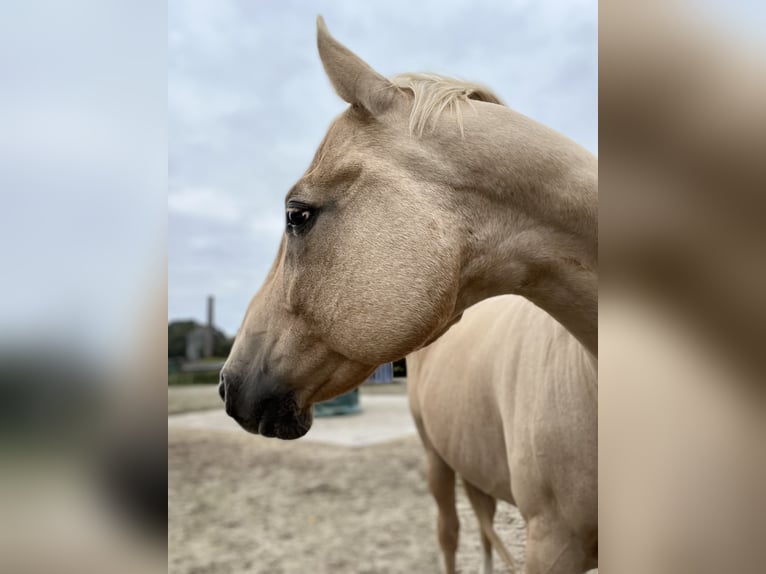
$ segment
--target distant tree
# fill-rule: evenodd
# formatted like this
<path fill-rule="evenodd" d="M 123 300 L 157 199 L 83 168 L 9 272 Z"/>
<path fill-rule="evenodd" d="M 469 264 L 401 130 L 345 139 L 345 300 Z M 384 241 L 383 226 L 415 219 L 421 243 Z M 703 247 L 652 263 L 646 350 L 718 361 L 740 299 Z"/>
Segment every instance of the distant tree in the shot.
<path fill-rule="evenodd" d="M 220 331 L 216 330 L 214 340 L 214 355 L 217 357 L 228 357 L 232 347 L 234 339 L 233 337 L 228 337 Z"/>
<path fill-rule="evenodd" d="M 188 334 L 196 328 L 202 326 L 194 320 L 170 321 L 168 327 L 168 358 L 185 358 L 186 354 L 186 339 Z M 228 337 L 220 330 L 214 328 L 214 355 L 218 357 L 227 357 L 231 349 L 233 342 L 233 338 Z"/>
<path fill-rule="evenodd" d="M 187 320 L 183 321 L 173 321 L 168 324 L 168 358 L 182 358 L 186 356 L 186 338 L 189 332 L 190 332 L 199 325 L 194 320 Z"/>

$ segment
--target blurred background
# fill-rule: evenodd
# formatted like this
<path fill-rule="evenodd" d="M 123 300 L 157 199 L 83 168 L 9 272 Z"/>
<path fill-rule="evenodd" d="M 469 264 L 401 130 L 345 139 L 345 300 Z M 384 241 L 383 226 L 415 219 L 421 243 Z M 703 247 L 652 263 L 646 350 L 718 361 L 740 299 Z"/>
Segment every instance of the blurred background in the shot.
<path fill-rule="evenodd" d="M 153 2 L 34 1 L 0 4 L 0 194 L 3 204 L 0 214 L 0 430 L 0 572 L 157 572 L 166 570 L 166 472 L 165 375 L 167 130 L 167 7 Z"/>
<path fill-rule="evenodd" d="M 764 71 L 764 5 L 756 2 L 616 2 L 601 3 L 599 26 L 600 193 L 599 206 L 599 453 L 600 565 L 606 571 L 672 573 L 762 572 L 766 563 L 763 535 L 766 530 L 766 494 L 760 486 L 766 479 L 766 367 L 763 350 L 766 339 L 766 229 L 764 225 L 766 181 L 762 151 L 766 148 L 766 75 Z"/>

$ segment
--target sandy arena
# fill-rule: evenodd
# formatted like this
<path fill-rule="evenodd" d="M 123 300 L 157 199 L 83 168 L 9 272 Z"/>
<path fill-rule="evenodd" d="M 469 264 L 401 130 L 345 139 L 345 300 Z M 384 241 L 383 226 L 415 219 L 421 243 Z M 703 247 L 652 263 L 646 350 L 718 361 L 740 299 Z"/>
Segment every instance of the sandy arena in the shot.
<path fill-rule="evenodd" d="M 169 388 L 168 452 L 169 574 L 437 574 L 443 571 L 436 535 L 436 508 L 426 486 L 424 454 L 408 410 L 404 384 L 362 387 L 362 414 L 317 419 L 309 434 L 297 441 L 280 441 L 246 434 L 223 412 L 214 386 Z M 459 573 L 477 573 L 482 559 L 477 523 L 462 488 L 457 489 L 461 531 L 457 560 Z M 514 507 L 500 502 L 494 526 L 522 569 L 525 535 L 523 519 Z M 507 573 L 511 571 L 495 556 L 494 573 Z"/>
<path fill-rule="evenodd" d="M 425 483 L 423 451 L 408 415 L 405 395 L 393 397 L 366 391 L 362 397 L 363 414 L 317 420 L 309 436 L 291 443 L 249 435 L 235 426 L 217 409 L 169 416 L 168 437 L 169 573 L 174 574 L 324 574 L 385 574 L 440 573 L 442 568 L 436 535 L 436 508 Z M 462 535 L 458 555 L 459 573 L 478 572 L 482 554 L 476 522 L 461 487 L 457 490 Z M 496 529 L 520 564 L 523 560 L 524 522 L 514 507 L 501 502 L 496 519 Z M 495 573 L 510 572 L 496 555 Z M 195 400 L 195 408 L 215 405 L 211 398 L 208 405 Z M 333 440 L 345 441 L 358 445 L 331 444 Z M 178 404 L 178 397 L 169 397 L 169 403 Z M 188 394 L 215 391 L 195 389 Z"/>

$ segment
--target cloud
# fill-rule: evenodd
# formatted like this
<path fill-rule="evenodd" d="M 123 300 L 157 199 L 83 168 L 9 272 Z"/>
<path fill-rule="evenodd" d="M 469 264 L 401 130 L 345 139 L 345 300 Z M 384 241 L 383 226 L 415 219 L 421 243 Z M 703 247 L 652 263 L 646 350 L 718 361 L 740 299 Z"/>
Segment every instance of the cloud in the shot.
<path fill-rule="evenodd" d="M 170 193 L 168 197 L 168 208 L 169 212 L 201 219 L 211 220 L 224 223 L 235 222 L 241 218 L 241 210 L 234 200 L 223 192 L 211 189 L 201 188 L 203 189 L 187 189 Z"/>

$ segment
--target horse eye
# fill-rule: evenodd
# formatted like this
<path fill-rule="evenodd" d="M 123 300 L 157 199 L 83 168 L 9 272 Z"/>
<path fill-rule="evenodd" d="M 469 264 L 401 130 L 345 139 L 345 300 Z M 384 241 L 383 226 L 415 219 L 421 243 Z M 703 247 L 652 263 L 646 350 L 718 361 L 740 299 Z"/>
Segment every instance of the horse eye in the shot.
<path fill-rule="evenodd" d="M 310 221 L 313 214 L 310 209 L 294 207 L 288 207 L 286 211 L 287 226 L 294 229 L 300 228 Z"/>

